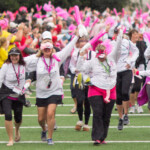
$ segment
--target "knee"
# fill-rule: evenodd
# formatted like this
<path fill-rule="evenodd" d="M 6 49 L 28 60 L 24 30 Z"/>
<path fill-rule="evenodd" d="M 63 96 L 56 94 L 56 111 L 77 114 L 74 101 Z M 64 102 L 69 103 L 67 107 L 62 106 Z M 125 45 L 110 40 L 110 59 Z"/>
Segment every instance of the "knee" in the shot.
<path fill-rule="evenodd" d="M 122 96 L 123 101 L 128 101 L 129 99 L 129 92 L 127 91 L 123 91 Z"/>
<path fill-rule="evenodd" d="M 38 116 L 38 121 L 39 123 L 44 122 L 46 121 L 45 116 Z"/>
<path fill-rule="evenodd" d="M 54 111 L 50 111 L 49 113 L 48 111 L 47 117 L 50 119 L 55 119 L 55 112 Z"/>
<path fill-rule="evenodd" d="M 10 121 L 12 121 L 12 115 L 10 114 L 5 114 L 5 120 Z"/>
<path fill-rule="evenodd" d="M 21 123 L 22 121 L 22 116 L 18 116 L 16 117 L 15 118 L 15 122 L 17 123 Z"/>

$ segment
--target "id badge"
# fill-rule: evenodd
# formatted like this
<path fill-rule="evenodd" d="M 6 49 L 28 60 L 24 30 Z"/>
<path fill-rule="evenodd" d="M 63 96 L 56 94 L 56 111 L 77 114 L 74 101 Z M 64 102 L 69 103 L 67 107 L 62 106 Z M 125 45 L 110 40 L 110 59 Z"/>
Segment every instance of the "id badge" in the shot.
<path fill-rule="evenodd" d="M 50 88 L 52 83 L 52 81 L 50 79 L 47 86 L 47 88 Z"/>
<path fill-rule="evenodd" d="M 13 92 L 17 93 L 19 95 L 23 94 L 22 93 L 22 89 L 19 87 L 17 86 L 13 88 Z"/>

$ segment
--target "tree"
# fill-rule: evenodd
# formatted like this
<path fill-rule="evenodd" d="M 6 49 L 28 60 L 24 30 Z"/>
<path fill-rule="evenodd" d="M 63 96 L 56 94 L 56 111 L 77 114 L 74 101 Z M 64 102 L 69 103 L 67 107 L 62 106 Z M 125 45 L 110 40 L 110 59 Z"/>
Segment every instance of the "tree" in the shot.
<path fill-rule="evenodd" d="M 131 0 L 91 0 L 91 7 L 94 9 L 96 9 L 100 11 L 101 13 L 103 11 L 108 7 L 111 9 L 115 8 L 119 11 L 121 11 L 122 8 L 126 6 L 129 2 Z"/>
<path fill-rule="evenodd" d="M 67 9 L 72 6 L 77 5 L 82 9 L 87 6 L 93 8 L 91 9 L 96 9 L 100 11 L 103 11 L 108 7 L 112 9 L 115 8 L 120 11 L 125 5 L 127 5 L 130 0 L 51 0 L 52 4 L 57 7 L 58 6 L 62 7 L 63 8 L 67 8 Z M 0 0 L 1 11 L 9 10 L 14 11 L 18 10 L 20 6 L 26 6 L 29 10 L 32 7 L 36 8 L 35 7 L 36 4 L 43 5 L 49 1 L 50 0 Z"/>

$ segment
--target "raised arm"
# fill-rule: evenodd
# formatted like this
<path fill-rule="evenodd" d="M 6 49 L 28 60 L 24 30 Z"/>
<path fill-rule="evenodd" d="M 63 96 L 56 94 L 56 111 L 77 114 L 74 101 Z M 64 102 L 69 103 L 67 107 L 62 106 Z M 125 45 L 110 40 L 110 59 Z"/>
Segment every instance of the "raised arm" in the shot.
<path fill-rule="evenodd" d="M 24 59 L 26 63 L 26 72 L 31 72 L 36 71 L 37 63 L 39 59 L 40 58 L 36 56 L 36 54 L 29 56 L 24 58 Z"/>
<path fill-rule="evenodd" d="M 129 43 L 129 49 L 130 47 L 129 51 L 132 52 L 132 56 L 129 56 L 127 60 L 127 64 L 131 65 L 133 68 L 135 65 L 136 59 L 137 59 L 139 55 L 139 51 L 137 47 L 136 48 L 136 44 L 135 46 L 130 40 Z"/>
<path fill-rule="evenodd" d="M 70 43 L 69 41 L 69 44 L 59 52 L 56 53 L 56 55 L 60 60 L 59 65 L 60 65 L 64 62 L 67 57 L 71 55 L 71 52 L 78 39 L 78 38 L 76 35 Z"/>
<path fill-rule="evenodd" d="M 118 62 L 121 52 L 121 46 L 122 42 L 123 30 L 120 29 L 119 35 L 117 36 L 117 40 L 114 47 L 113 46 L 112 52 L 107 56 L 114 59 L 116 63 Z"/>

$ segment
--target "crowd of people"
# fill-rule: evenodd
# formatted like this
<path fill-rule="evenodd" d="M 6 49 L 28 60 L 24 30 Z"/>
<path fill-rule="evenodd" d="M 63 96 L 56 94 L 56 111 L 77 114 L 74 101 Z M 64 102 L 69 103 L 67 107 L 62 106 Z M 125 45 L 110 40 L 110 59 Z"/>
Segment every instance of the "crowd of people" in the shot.
<path fill-rule="evenodd" d="M 92 133 L 91 135 L 94 145 L 106 144 L 105 140 L 107 136 L 110 122 L 111 115 L 115 102 L 119 117 L 117 130 L 123 130 L 123 126 L 129 124 L 130 121 L 127 113 L 135 113 L 136 109 L 139 113 L 143 113 L 142 105 L 148 102 L 148 108 L 150 111 L 150 74 L 149 67 L 150 49 L 149 45 L 150 41 L 150 10 L 144 12 L 137 9 L 133 12 L 128 11 L 123 8 L 121 13 L 108 8 L 102 13 L 87 7 L 80 11 L 78 6 L 70 7 L 69 11 L 60 7 L 54 7 L 50 2 L 42 6 L 36 5 L 37 10 L 31 9 L 28 13 L 28 9 L 23 5 L 15 12 L 8 11 L 1 13 L 0 24 L 0 113 L 5 115 L 5 126 L 9 139 L 7 146 L 12 146 L 14 142 L 19 142 L 21 137 L 19 129 L 22 122 L 22 118 L 23 106 L 28 106 L 27 96 L 26 94 L 32 81 L 36 81 L 36 104 L 38 112 L 38 122 L 42 129 L 41 136 L 41 141 L 46 141 L 50 145 L 54 145 L 53 138 L 54 125 L 56 125 L 55 116 L 57 105 L 61 104 L 64 97 L 63 90 L 63 83 L 66 77 L 70 77 L 70 83 L 71 95 L 75 106 L 70 111 L 72 114 L 77 112 L 79 121 L 75 124 L 75 130 L 80 131 L 89 131 L 90 127 L 88 125 L 92 108 L 93 114 Z M 13 136 L 12 110 L 14 111 L 15 131 L 15 140 Z"/>

